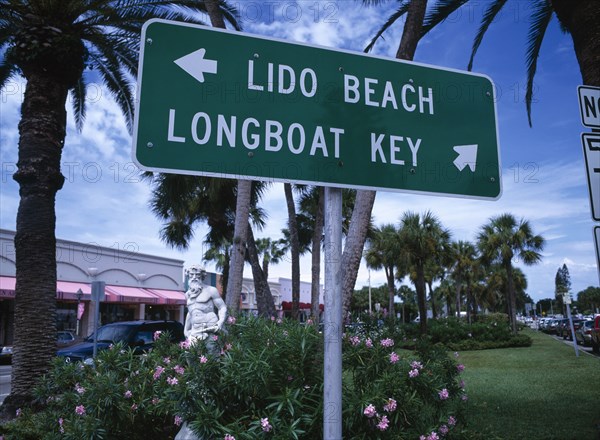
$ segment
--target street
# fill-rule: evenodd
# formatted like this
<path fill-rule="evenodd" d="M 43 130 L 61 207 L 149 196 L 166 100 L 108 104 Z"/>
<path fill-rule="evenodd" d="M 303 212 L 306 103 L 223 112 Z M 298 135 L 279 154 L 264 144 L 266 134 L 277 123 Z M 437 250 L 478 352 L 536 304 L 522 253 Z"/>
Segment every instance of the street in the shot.
<path fill-rule="evenodd" d="M 10 386 L 12 367 L 11 365 L 0 365 L 0 404 L 2 403 L 5 397 L 9 394 L 10 390 Z"/>

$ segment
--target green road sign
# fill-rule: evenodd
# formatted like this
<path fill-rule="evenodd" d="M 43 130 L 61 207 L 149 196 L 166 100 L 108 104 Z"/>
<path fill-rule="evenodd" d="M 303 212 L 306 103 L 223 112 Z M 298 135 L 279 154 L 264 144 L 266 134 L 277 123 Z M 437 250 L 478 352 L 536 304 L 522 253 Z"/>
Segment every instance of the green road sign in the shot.
<path fill-rule="evenodd" d="M 144 25 L 141 47 L 137 106 L 133 145 L 135 162 L 143 169 L 161 172 L 317 184 L 326 186 L 427 193 L 494 199 L 501 195 L 501 181 L 493 83 L 485 76 L 339 50 L 328 49 L 183 23 L 153 20 Z"/>

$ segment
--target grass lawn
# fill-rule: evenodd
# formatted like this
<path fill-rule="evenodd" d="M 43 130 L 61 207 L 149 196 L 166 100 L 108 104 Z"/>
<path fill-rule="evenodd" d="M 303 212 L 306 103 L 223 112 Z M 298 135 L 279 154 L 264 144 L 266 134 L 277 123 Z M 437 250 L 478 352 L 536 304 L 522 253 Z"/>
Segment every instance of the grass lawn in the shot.
<path fill-rule="evenodd" d="M 541 439 L 571 440 L 600 440 L 600 358 L 583 353 L 577 359 L 573 348 L 544 334 L 529 330 L 524 330 L 533 340 L 532 347 L 460 352 L 459 360 L 467 367 L 463 374 L 469 399 L 468 423 L 470 429 L 506 440 Z"/>

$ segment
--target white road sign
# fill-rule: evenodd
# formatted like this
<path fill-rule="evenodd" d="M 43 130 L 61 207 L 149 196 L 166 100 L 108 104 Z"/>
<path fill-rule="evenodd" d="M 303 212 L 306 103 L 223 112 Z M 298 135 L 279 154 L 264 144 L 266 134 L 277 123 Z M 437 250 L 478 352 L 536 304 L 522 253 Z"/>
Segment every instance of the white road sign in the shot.
<path fill-rule="evenodd" d="M 580 110 L 582 124 L 587 127 L 594 128 L 600 128 L 600 87 L 584 86 L 579 86 L 578 91 Z"/>
<path fill-rule="evenodd" d="M 590 198 L 592 215 L 593 220 L 600 221 L 600 133 L 582 133 L 582 141 L 585 160 L 587 173 Z"/>

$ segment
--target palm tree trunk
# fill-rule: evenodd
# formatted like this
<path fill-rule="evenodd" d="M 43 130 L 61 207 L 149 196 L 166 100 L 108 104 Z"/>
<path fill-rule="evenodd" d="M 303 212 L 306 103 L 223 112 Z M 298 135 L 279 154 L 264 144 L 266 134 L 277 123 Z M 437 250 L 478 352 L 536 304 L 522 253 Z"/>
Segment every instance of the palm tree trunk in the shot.
<path fill-rule="evenodd" d="M 234 229 L 234 237 L 232 247 L 232 254 L 227 282 L 226 303 L 230 314 L 235 315 L 239 310 L 239 303 L 243 281 L 243 271 L 245 259 L 249 212 L 251 199 L 252 180 L 238 180 L 236 207 L 236 217 Z M 205 0 L 205 6 L 213 27 L 222 28 L 226 28 L 222 13 L 220 9 L 219 0 Z"/>
<path fill-rule="evenodd" d="M 355 205 L 342 257 L 342 276 L 343 314 L 345 318 L 350 308 L 350 303 L 355 286 L 363 251 L 376 193 L 375 191 L 357 190 Z M 412 0 L 407 13 L 407 19 L 396 58 L 408 60 L 412 60 L 421 35 L 421 31 L 427 0 Z"/>
<path fill-rule="evenodd" d="M 395 320 L 395 310 L 394 303 L 395 291 L 395 287 L 394 272 L 393 267 L 385 267 L 384 265 L 384 269 L 386 276 L 388 288 L 388 307 L 389 315 L 390 319 Z"/>
<path fill-rule="evenodd" d="M 248 224 L 248 238 L 247 242 L 248 258 L 251 265 L 253 275 L 258 313 L 259 316 L 266 317 L 272 317 L 275 313 L 275 308 L 273 299 L 267 279 L 261 267 L 254 237 L 250 224 Z"/>
<path fill-rule="evenodd" d="M 212 25 L 214 27 L 225 29 L 226 28 L 222 12 L 219 5 L 219 0 L 204 0 L 205 6 L 206 6 L 206 10 Z"/>
<path fill-rule="evenodd" d="M 240 299 L 243 281 L 243 273 L 245 258 L 249 213 L 251 199 L 252 181 L 248 180 L 238 180 L 237 196 L 236 201 L 236 218 L 234 228 L 234 234 L 228 279 L 226 299 L 226 304 L 230 314 L 234 315 L 238 313 L 240 305 L 239 303 Z"/>
<path fill-rule="evenodd" d="M 290 235 L 290 244 L 292 271 L 292 319 L 297 319 L 298 315 L 300 298 L 300 268 L 299 245 L 298 230 L 295 205 L 291 184 L 285 182 L 284 187 L 288 213 L 288 227 Z"/>
<path fill-rule="evenodd" d="M 574 48 L 582 76 L 583 83 L 587 85 L 600 86 L 600 43 L 600 8 L 597 0 L 551 0 L 553 8 L 558 18 L 565 28 L 568 29 L 573 40 Z"/>
<path fill-rule="evenodd" d="M 427 282 L 427 284 L 429 288 L 429 292 L 431 301 L 432 311 L 432 316 L 435 320 L 437 317 L 437 313 L 436 309 L 434 293 L 431 282 Z"/>
<path fill-rule="evenodd" d="M 513 269 L 509 259 L 509 263 L 505 264 L 507 276 L 508 298 L 507 298 L 509 306 L 509 317 L 512 331 L 515 335 L 517 333 L 516 310 L 516 298 L 514 286 L 513 273 Z"/>
<path fill-rule="evenodd" d="M 370 191 L 358 190 L 356 196 L 355 205 L 353 210 L 347 237 L 342 257 L 342 271 L 343 317 L 346 317 L 350 308 L 350 304 L 356 281 L 365 243 L 376 193 L 375 191 Z"/>
<path fill-rule="evenodd" d="M 426 12 L 427 0 L 411 0 L 407 13 L 407 18 L 405 23 L 401 40 L 396 56 L 399 59 L 412 60 L 417 47 L 417 44 L 420 39 L 423 20 Z"/>
<path fill-rule="evenodd" d="M 311 250 L 312 254 L 311 263 L 311 314 L 315 323 L 318 324 L 320 315 L 320 276 L 321 254 L 321 246 L 324 223 L 324 187 L 318 187 L 318 196 L 317 209 L 315 217 L 315 222 L 312 240 Z"/>
<path fill-rule="evenodd" d="M 416 266 L 416 282 L 415 287 L 417 291 L 417 296 L 419 312 L 420 320 L 420 334 L 423 335 L 427 334 L 427 315 L 426 300 L 425 283 L 424 268 L 422 262 L 418 262 Z"/>
<path fill-rule="evenodd" d="M 56 321 L 56 276 L 55 200 L 56 194 L 62 187 L 64 178 L 60 172 L 60 160 L 66 132 L 66 113 L 65 109 L 68 87 L 43 73 L 29 73 L 27 80 L 27 85 L 21 111 L 18 168 L 13 178 L 19 183 L 20 201 L 17 214 L 15 240 L 16 270 L 13 372 L 11 386 L 11 393 L 4 401 L 2 417 L 13 417 L 17 408 L 28 404 L 32 398 L 32 389 L 36 381 L 48 370 L 55 355 Z"/>
<path fill-rule="evenodd" d="M 458 320 L 460 318 L 461 304 L 461 287 L 462 281 L 459 277 L 456 281 L 456 316 Z"/>

